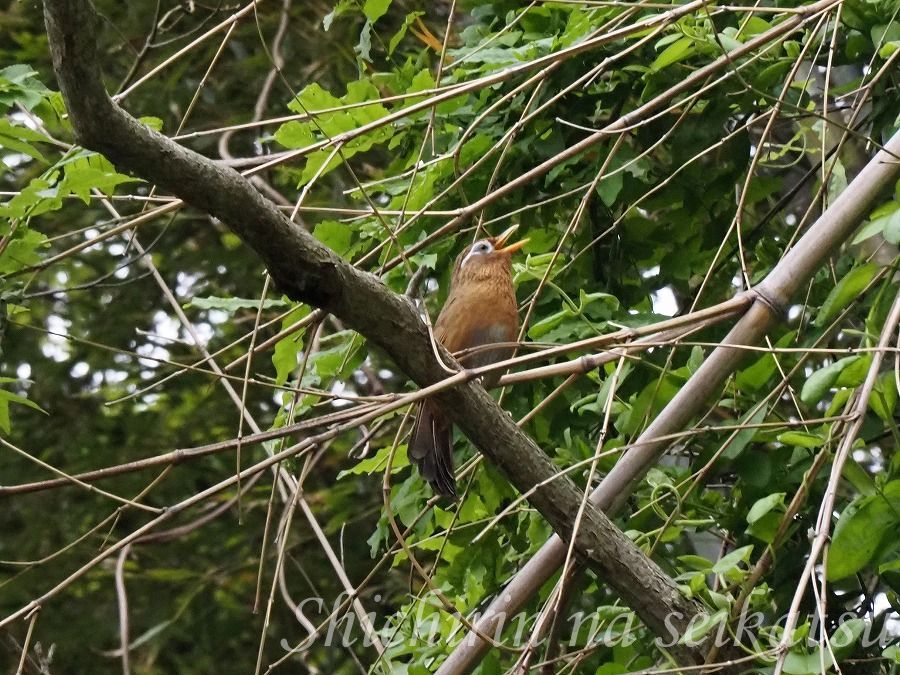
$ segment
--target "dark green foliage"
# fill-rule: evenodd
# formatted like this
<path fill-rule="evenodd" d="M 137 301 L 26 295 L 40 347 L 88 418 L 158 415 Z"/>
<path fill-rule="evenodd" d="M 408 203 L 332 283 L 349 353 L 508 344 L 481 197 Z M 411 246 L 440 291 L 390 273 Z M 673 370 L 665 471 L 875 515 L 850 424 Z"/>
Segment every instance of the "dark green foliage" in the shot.
<path fill-rule="evenodd" d="M 497 199 L 455 231 L 419 250 L 419 244 L 461 210 L 675 86 L 708 63 L 790 18 L 790 13 L 704 10 L 651 32 L 648 28 L 559 61 L 538 84 L 517 89 L 538 67 L 405 114 L 407 109 L 444 91 L 578 45 L 609 26 L 653 16 L 661 10 L 554 3 L 467 2 L 457 11 L 439 83 L 436 79 L 448 8 L 386 0 L 291 5 L 281 67 L 262 117 L 296 118 L 239 131 L 224 142 L 233 157 L 306 149 L 301 155 L 260 175 L 292 204 L 304 194 L 299 220 L 324 244 L 403 294 L 415 270 L 425 267 L 424 306 L 436 317 L 456 253 L 484 230 L 494 234 L 515 221 L 530 241 L 513 265 L 529 343 L 563 344 L 714 305 L 764 278 L 798 234 L 845 186 L 898 125 L 897 73 L 871 80 L 899 46 L 894 2 L 849 2 L 818 32 L 813 22 L 719 73 L 732 73 L 712 90 L 683 92 L 626 133 L 614 135 Z M 0 68 L 0 155 L 9 168 L 0 180 L 0 435 L 11 445 L 71 474 L 237 437 L 240 417 L 125 231 L 56 259 L 153 206 L 150 186 L 76 145 L 52 76 L 39 8 L 20 3 L 0 15 L 12 27 Z M 754 566 L 770 545 L 774 563 L 748 593 L 748 606 L 773 621 L 786 612 L 802 571 L 835 450 L 848 426 L 840 417 L 864 381 L 895 294 L 900 193 L 883 195 L 856 236 L 817 273 L 783 325 L 768 335 L 772 350 L 750 352 L 721 395 L 636 487 L 618 524 L 714 617 L 692 633 L 699 638 L 727 616 Z M 317 644 L 280 668 L 356 673 L 356 660 L 375 672 L 427 673 L 447 656 L 461 626 L 428 591 L 395 538 L 392 515 L 418 561 L 434 571 L 432 583 L 465 615 L 482 610 L 552 533 L 495 469 L 482 460 L 460 480 L 465 499 L 420 513 L 431 493 L 406 460 L 404 408 L 342 434 L 284 466 L 304 478 L 303 495 L 354 585 L 388 556 L 359 597 L 390 646 L 381 661 L 361 637 L 348 649 Z M 201 212 L 183 208 L 140 224 L 135 235 L 221 367 L 244 356 L 259 317 L 245 407 L 264 430 L 342 410 L 334 398 L 404 393 L 411 387 L 384 354 L 331 317 L 267 342 L 311 313 L 270 287 L 261 303 L 264 269 L 235 236 Z M 132 673 L 254 672 L 281 537 L 274 539 L 285 506 L 278 494 L 265 532 L 273 475 L 269 473 L 218 517 L 170 540 L 135 545 L 124 567 L 130 615 Z M 837 659 L 880 659 L 883 646 L 859 645 L 864 618 L 875 632 L 900 605 L 897 394 L 893 354 L 888 355 L 840 486 L 826 572 L 830 630 L 848 633 Z M 728 329 L 721 324 L 581 376 L 523 427 L 558 466 L 584 486 L 599 444 L 596 483 L 682 387 Z M 192 99 L 225 34 L 204 42 L 124 98 L 125 109 L 204 155 L 219 158 L 220 128 L 250 121 L 265 77 L 281 7 L 264 3 L 237 25 L 192 108 Z M 0 496 L 0 611 L 10 615 L 153 516 L 132 508 L 105 522 L 121 504 L 73 485 L 34 494 Z M 101 672 L 116 666 L 119 632 L 113 556 L 43 605 L 31 642 L 56 651 L 50 672 Z M 104 81 L 116 92 L 231 13 L 171 6 L 148 55 L 130 72 L 154 22 L 154 3 L 100 2 Z M 320 596 L 328 609 L 306 616 L 320 622 L 346 591 L 301 509 L 285 538 L 285 586 L 294 602 Z M 143 499 L 154 508 L 168 507 L 235 474 L 237 457 L 233 449 L 176 464 Z M 657 665 L 650 633 L 638 624 L 633 645 L 594 645 L 576 665 L 580 672 L 619 673 Z M 630 615 L 600 579 L 587 578 L 567 611 L 589 613 L 610 638 Z M 307 634 L 277 589 L 262 649 L 263 670 Z M 563 379 L 546 377 L 505 389 L 502 406 L 517 420 L 542 403 Z M 0 486 L 52 478 L 49 472 L 5 446 L 0 449 Z M 98 486 L 128 500 L 143 492 L 162 468 L 106 478 Z M 0 664 L 16 664 L 28 624 L 18 621 L 0 636 Z M 242 447 L 243 468 L 316 432 Z M 184 525 L 236 497 L 231 487 L 165 525 Z M 819 647 L 792 650 L 788 673 L 818 672 Z M 564 651 L 574 652 L 596 639 L 585 625 L 563 629 Z M 505 672 L 517 656 L 496 650 L 481 664 L 481 673 Z M 823 133 L 822 94 L 830 55 L 829 129 Z M 545 586 L 526 608 L 532 622 L 551 589 Z M 227 369 L 240 396 L 246 361 Z M 804 48 L 812 63 L 784 87 Z M 457 467 L 475 454 L 458 434 Z M 99 195 L 142 198 L 112 201 L 121 219 L 103 207 Z M 760 137 L 779 98 L 781 110 L 764 143 Z M 389 511 L 384 508 L 383 481 L 390 460 Z M 262 564 L 260 614 L 251 613 Z M 872 667 L 890 673 L 896 650 Z M 829 152 L 848 125 L 853 130 L 838 152 Z M 858 612 L 854 622 L 834 623 L 844 609 Z M 799 629 L 810 631 L 808 594 Z M 778 628 L 767 626 L 760 639 L 777 642 Z M 864 104 L 850 94 L 871 84 Z M 807 497 L 788 513 L 798 489 Z"/>

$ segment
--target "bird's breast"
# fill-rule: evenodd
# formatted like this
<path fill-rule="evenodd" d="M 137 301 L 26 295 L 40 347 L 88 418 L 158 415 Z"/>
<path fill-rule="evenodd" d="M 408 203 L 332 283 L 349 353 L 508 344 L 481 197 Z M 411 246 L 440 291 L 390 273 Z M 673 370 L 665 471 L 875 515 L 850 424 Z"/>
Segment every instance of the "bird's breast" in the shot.
<path fill-rule="evenodd" d="M 472 280 L 453 289 L 436 323 L 436 334 L 445 347 L 453 353 L 499 342 L 508 343 L 516 340 L 519 324 L 515 297 L 510 278 L 506 277 L 505 282 L 501 279 Z M 489 350 L 481 350 L 462 357 L 460 362 L 467 367 L 476 367 L 489 364 L 508 357 L 512 350 L 507 347 Z"/>
<path fill-rule="evenodd" d="M 516 300 L 508 256 L 489 263 L 475 264 L 475 260 L 471 261 L 454 276 L 449 295 L 435 324 L 435 336 L 452 353 L 466 352 L 458 358 L 463 367 L 472 368 L 491 364 L 509 357 L 514 349 L 508 345 L 516 340 L 519 326 Z M 497 343 L 508 343 L 494 348 L 485 347 Z M 497 377 L 499 373 L 492 378 L 485 378 L 488 383 Z"/>

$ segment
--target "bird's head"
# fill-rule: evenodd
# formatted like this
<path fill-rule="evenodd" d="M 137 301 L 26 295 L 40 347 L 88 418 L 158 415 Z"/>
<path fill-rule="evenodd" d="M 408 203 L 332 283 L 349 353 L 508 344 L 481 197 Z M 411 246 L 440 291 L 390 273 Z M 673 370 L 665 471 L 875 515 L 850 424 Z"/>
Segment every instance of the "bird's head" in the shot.
<path fill-rule="evenodd" d="M 497 236 L 478 240 L 461 252 L 456 261 L 453 274 L 454 281 L 487 276 L 498 273 L 510 274 L 511 255 L 522 248 L 529 241 L 526 237 L 511 244 L 505 244 L 511 235 L 518 229 L 518 225 L 513 225 Z"/>

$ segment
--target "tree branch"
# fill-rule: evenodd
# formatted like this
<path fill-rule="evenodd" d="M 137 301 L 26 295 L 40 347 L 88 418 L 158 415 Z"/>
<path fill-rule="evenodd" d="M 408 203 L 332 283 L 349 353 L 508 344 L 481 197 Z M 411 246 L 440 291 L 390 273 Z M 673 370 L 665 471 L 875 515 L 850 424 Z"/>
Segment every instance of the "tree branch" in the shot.
<path fill-rule="evenodd" d="M 670 445 L 670 435 L 681 430 L 722 386 L 744 358 L 745 351 L 734 346 L 755 345 L 783 315 L 792 296 L 809 281 L 832 251 L 852 235 L 881 195 L 887 192 L 900 175 L 900 132 L 897 132 L 871 160 L 850 184 L 753 291 L 756 300 L 719 345 L 635 442 L 631 450 L 620 459 L 590 496 L 591 504 L 613 515 L 631 495 L 634 487 Z M 516 613 L 554 574 L 565 558 L 566 544 L 554 535 L 526 564 L 487 609 L 476 626 L 479 631 L 489 633 L 501 618 Z M 473 633 L 462 641 L 438 671 L 438 675 L 450 675 L 469 671 L 486 652 L 488 646 Z"/>
<path fill-rule="evenodd" d="M 181 146 L 139 123 L 110 100 L 102 83 L 95 34 L 99 22 L 88 0 L 45 0 L 44 9 L 54 66 L 79 144 L 105 155 L 121 169 L 129 170 L 221 220 L 261 257 L 275 282 L 289 297 L 329 311 L 387 352 L 401 370 L 422 387 L 445 378 L 445 372 L 435 359 L 428 333 L 411 302 L 387 289 L 376 277 L 351 266 L 286 217 L 239 174 Z M 478 382 L 469 382 L 436 394 L 441 406 L 477 447 L 523 492 L 542 484 L 528 499 L 563 539 L 569 538 L 583 493 L 568 477 L 561 477 L 550 459 L 509 419 Z M 591 567 L 600 573 L 651 629 L 661 636 L 672 637 L 665 618 L 680 617 L 672 626 L 681 632 L 702 609 L 681 595 L 671 579 L 636 547 L 600 510 L 590 506 L 584 513 L 576 538 L 576 548 Z M 682 663 L 702 663 L 703 649 L 676 645 L 671 652 Z M 442 350 L 442 358 L 452 363 L 449 354 Z"/>

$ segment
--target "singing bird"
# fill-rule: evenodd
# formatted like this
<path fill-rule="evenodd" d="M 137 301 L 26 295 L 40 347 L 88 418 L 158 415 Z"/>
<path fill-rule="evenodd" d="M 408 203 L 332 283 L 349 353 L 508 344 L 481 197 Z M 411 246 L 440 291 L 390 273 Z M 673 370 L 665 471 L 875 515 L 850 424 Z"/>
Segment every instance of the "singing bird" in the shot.
<path fill-rule="evenodd" d="M 512 278 L 511 255 L 527 243 L 527 239 L 503 246 L 518 226 L 514 225 L 496 237 L 479 240 L 460 253 L 455 262 L 448 296 L 434 326 L 434 336 L 450 353 L 467 352 L 458 359 L 465 368 L 476 368 L 509 358 L 519 329 L 517 305 Z M 418 466 L 420 473 L 436 493 L 450 497 L 456 497 L 452 452 L 452 425 L 436 402 L 425 400 L 420 407 L 408 447 L 408 455 Z M 495 383 L 499 378 L 499 372 L 484 377 L 486 386 Z M 492 349 L 477 349 L 494 343 L 507 343 Z"/>

